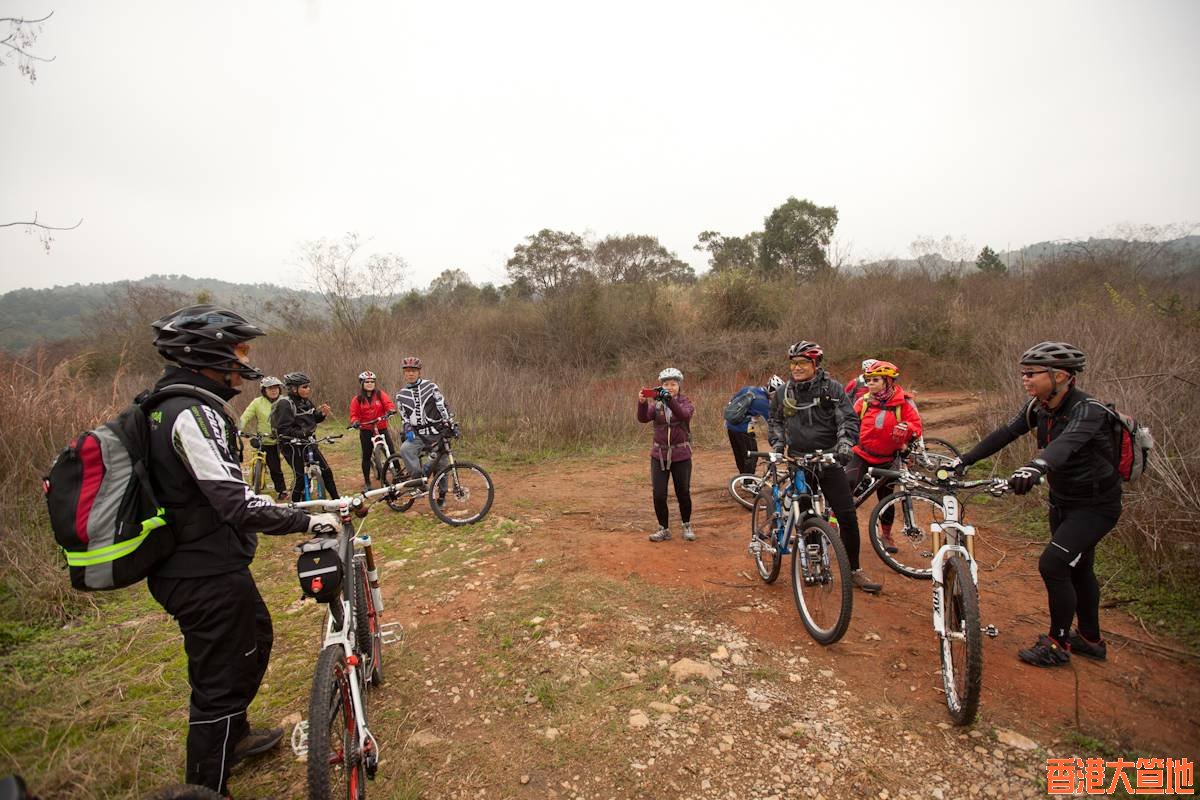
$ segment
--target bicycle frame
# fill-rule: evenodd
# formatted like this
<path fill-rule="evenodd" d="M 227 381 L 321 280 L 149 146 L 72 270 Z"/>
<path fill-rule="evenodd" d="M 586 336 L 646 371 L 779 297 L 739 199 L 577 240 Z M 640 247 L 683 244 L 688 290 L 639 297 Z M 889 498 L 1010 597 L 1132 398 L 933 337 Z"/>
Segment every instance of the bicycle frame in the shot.
<path fill-rule="evenodd" d="M 781 557 L 792 553 L 792 544 L 798 540 L 797 532 L 807 518 L 814 517 L 825 519 L 828 511 L 819 484 L 809 485 L 807 468 L 834 463 L 832 455 L 819 452 L 791 459 L 775 452 L 752 454 L 767 459 L 770 478 L 763 481 L 770 484 L 773 507 L 776 518 L 774 549 Z M 788 465 L 788 479 L 781 491 L 777 464 L 785 461 Z M 807 548 L 801 548 L 796 557 L 800 558 L 807 576 L 810 553 Z M 823 553 L 822 560 L 827 562 L 828 553 Z"/>

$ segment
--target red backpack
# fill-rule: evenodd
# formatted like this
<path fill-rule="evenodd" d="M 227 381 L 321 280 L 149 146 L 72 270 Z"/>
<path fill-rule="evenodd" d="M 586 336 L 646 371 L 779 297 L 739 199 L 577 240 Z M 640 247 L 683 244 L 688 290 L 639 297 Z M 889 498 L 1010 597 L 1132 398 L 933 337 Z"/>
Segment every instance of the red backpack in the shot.
<path fill-rule="evenodd" d="M 1150 454 L 1156 444 L 1149 428 L 1141 424 L 1134 418 L 1117 410 L 1114 404 L 1102 402 L 1094 398 L 1089 398 L 1085 401 L 1104 409 L 1110 420 L 1112 443 L 1113 465 L 1124 483 L 1136 482 L 1145 472 Z M 1036 406 L 1036 400 L 1030 400 L 1026 410 L 1026 418 L 1030 425 L 1031 430 L 1036 430 L 1037 423 L 1034 413 Z"/>

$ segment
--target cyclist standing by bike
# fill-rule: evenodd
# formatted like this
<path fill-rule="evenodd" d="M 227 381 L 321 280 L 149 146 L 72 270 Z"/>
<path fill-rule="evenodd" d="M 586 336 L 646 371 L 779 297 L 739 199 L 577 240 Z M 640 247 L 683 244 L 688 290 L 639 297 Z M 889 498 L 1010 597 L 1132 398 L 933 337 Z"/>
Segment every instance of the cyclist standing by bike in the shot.
<path fill-rule="evenodd" d="M 757 441 L 753 428 L 754 420 L 758 418 L 766 418 L 769 413 L 770 401 L 776 391 L 784 385 L 784 380 L 777 375 L 772 375 L 766 386 L 744 386 L 731 397 L 727 409 L 732 406 L 745 406 L 745 417 L 740 420 L 726 420 L 727 433 L 733 453 L 738 474 L 751 474 L 755 472 L 758 459 L 747 456 L 748 452 L 758 451 Z"/>
<path fill-rule="evenodd" d="M 923 427 L 916 405 L 897 382 L 899 370 L 893 363 L 881 360 L 872 360 L 863 373 L 868 391 L 854 402 L 854 410 L 860 421 L 859 441 L 853 448 L 853 456 L 846 470 L 848 481 L 853 490 L 866 474 L 870 466 L 889 466 L 911 441 L 922 435 Z M 891 535 L 894 512 L 890 505 L 880 517 L 880 537 L 888 553 L 898 552 Z M 876 487 L 876 495 L 881 500 L 892 493 L 892 485 L 882 482 Z"/>
<path fill-rule="evenodd" d="M 801 341 L 788 348 L 791 378 L 771 403 L 769 422 L 769 440 L 777 453 L 786 448 L 799 452 L 831 451 L 836 454 L 839 465 L 822 468 L 816 478 L 838 521 L 838 526 L 850 563 L 854 585 L 869 593 L 878 593 L 882 586 L 871 581 L 862 569 L 859 560 L 860 542 L 859 527 L 850 484 L 844 467 L 851 461 L 854 446 L 859 440 L 859 420 L 842 385 L 821 368 L 823 349 L 815 342 Z"/>
<path fill-rule="evenodd" d="M 959 460 L 958 471 L 991 455 L 1027 433 L 1035 432 L 1039 452 L 1008 479 L 1015 494 L 1026 494 L 1045 476 L 1049 485 L 1049 525 L 1052 538 L 1039 559 L 1039 570 L 1047 590 L 1050 616 L 1050 633 L 1040 635 L 1034 645 L 1018 652 L 1019 659 L 1034 666 L 1051 667 L 1069 664 L 1071 652 L 1098 660 L 1106 659 L 1106 645 L 1101 636 L 1099 617 L 1100 589 L 1094 570 L 1095 547 L 1115 527 L 1122 509 L 1121 477 L 1114 466 L 1109 416 L 1105 408 L 1075 386 L 1077 376 L 1086 366 L 1086 354 L 1066 342 L 1040 342 L 1024 352 L 1018 362 L 1023 386 L 1030 398 L 1010 421 L 988 434 Z M 1077 618 L 1078 629 L 1070 630 Z"/>
<path fill-rule="evenodd" d="M 205 392 L 211 401 L 189 396 L 166 399 L 149 416 L 149 476 L 177 543 L 174 553 L 154 566 L 147 583 L 153 598 L 178 621 L 188 659 L 188 680 L 191 687 L 185 781 L 225 793 L 231 764 L 279 745 L 283 729 L 250 729 L 246 711 L 257 693 L 268 664 L 273 638 L 271 619 L 249 568 L 257 546 L 257 532 L 276 534 L 299 532 L 333 534 L 340 524 L 332 514 L 311 515 L 277 506 L 245 484 L 237 457 L 237 431 L 228 401 L 238 394 L 243 380 L 257 380 L 262 374 L 249 364 L 249 341 L 264 333 L 235 312 L 207 304 L 180 309 L 154 322 L 154 346 L 169 363 L 154 390 L 182 384 Z"/>
<path fill-rule="evenodd" d="M 364 371 L 359 375 L 360 391 L 350 402 L 350 425 L 359 431 L 362 458 L 361 465 L 364 482 L 364 491 L 368 491 L 372 488 L 371 477 L 371 459 L 374 447 L 372 440 L 377 432 L 382 433 L 386 440 L 389 452 L 395 453 L 395 446 L 389 431 L 386 417 L 396 413 L 395 404 L 386 392 L 377 388 L 377 376 L 372 371 Z"/>
<path fill-rule="evenodd" d="M 420 358 L 411 356 L 403 359 L 401 366 L 406 385 L 397 394 L 395 400 L 404 424 L 405 440 L 401 446 L 400 453 L 410 477 L 421 477 L 420 454 L 423 449 L 432 449 L 446 431 L 455 429 L 453 415 L 436 383 L 421 378 L 422 362 Z M 436 471 L 438 465 L 434 464 L 431 471 Z"/>
<path fill-rule="evenodd" d="M 311 379 L 303 372 L 291 372 L 283 376 L 288 395 L 280 398 L 273 406 L 271 421 L 273 430 L 278 436 L 302 440 L 314 436 L 319 423 L 325 420 L 331 409 L 327 402 L 315 407 L 311 400 Z M 293 441 L 287 444 L 288 461 L 294 471 L 294 482 L 291 493 L 292 503 L 303 500 L 304 492 L 305 452 L 306 448 L 312 451 L 320 467 L 324 484 L 329 497 L 334 498 L 339 496 L 331 469 L 317 445 L 307 445 Z"/>
<path fill-rule="evenodd" d="M 681 391 L 683 375 L 680 370 L 670 367 L 661 371 L 658 377 L 660 383 L 651 399 L 645 392 L 639 393 L 637 415 L 639 423 L 653 422 L 653 441 L 650 455 L 653 502 L 659 529 L 649 536 L 650 541 L 659 542 L 670 539 L 667 493 L 668 477 L 673 484 L 681 518 L 683 539 L 693 542 L 696 537 L 690 522 L 692 507 L 690 492 L 690 480 L 692 469 L 692 451 L 690 441 L 690 421 L 694 412 L 694 405 Z"/>
<path fill-rule="evenodd" d="M 267 464 L 277 498 L 282 500 L 285 496 L 286 486 L 281 466 L 279 446 L 277 440 L 271 435 L 272 431 L 270 420 L 273 404 L 281 395 L 283 383 L 278 377 L 269 376 L 262 379 L 260 386 L 260 396 L 254 399 L 243 412 L 239 421 L 239 427 L 244 432 L 249 432 L 248 426 L 253 422 L 253 431 L 257 436 Z"/>

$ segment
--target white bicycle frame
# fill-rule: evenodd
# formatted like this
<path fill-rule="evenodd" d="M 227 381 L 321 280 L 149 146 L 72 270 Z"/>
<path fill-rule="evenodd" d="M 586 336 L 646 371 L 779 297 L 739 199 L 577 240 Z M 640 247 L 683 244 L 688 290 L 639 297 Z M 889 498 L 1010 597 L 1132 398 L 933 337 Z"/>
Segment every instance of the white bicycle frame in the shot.
<path fill-rule="evenodd" d="M 941 500 L 943 519 L 941 523 L 934 522 L 929 525 L 935 543 L 943 542 L 936 550 L 932 560 L 933 626 L 939 638 L 944 638 L 946 633 L 943 613 L 944 595 L 943 564 L 953 553 L 963 557 L 969 567 L 972 581 L 977 587 L 977 564 L 973 556 L 973 539 L 975 527 L 960 522 L 960 505 L 957 497 L 952 494 L 945 494 Z M 951 539 L 957 543 L 951 544 Z"/>

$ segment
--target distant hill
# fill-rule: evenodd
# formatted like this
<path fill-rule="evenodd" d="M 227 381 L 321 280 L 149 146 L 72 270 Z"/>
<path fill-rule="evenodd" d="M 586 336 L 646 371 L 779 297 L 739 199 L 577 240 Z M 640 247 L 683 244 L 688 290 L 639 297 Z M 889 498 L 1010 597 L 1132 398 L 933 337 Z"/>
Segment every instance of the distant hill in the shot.
<path fill-rule="evenodd" d="M 61 286 L 45 289 L 18 289 L 0 295 L 0 347 L 11 352 L 21 350 L 41 340 L 54 341 L 82 335 L 84 318 L 105 305 L 114 293 L 122 293 L 127 285 L 158 286 L 195 298 L 206 292 L 218 303 L 231 305 L 246 312 L 256 320 L 269 324 L 279 322 L 264 308 L 267 301 L 278 301 L 284 294 L 316 312 L 322 307 L 320 298 L 313 292 L 297 292 L 269 284 L 242 284 L 213 279 L 194 278 L 183 275 L 152 275 L 140 280 Z"/>

